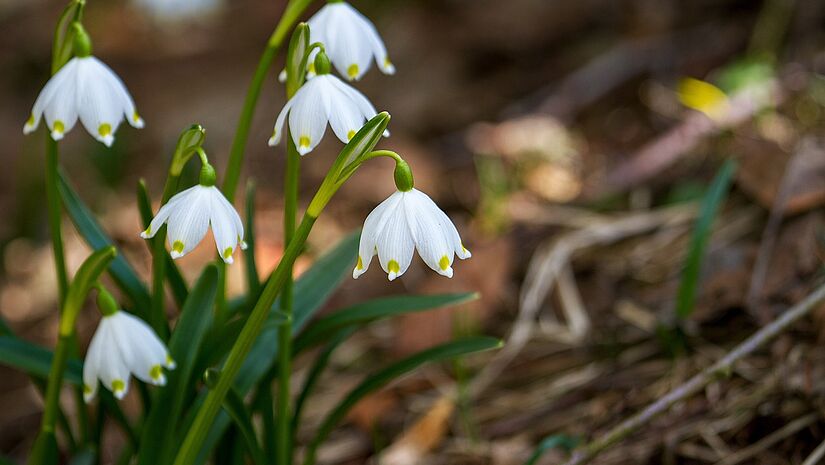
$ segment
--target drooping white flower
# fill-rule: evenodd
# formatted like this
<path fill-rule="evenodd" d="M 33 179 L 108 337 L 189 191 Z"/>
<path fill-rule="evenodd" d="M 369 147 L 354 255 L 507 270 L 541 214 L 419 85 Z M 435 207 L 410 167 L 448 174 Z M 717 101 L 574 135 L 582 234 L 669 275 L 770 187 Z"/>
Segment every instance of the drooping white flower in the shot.
<path fill-rule="evenodd" d="M 133 127 L 140 128 L 144 127 L 144 122 L 137 112 L 131 96 L 120 78 L 105 64 L 92 55 L 72 58 L 47 82 L 35 102 L 30 117 L 24 126 L 24 134 L 29 134 L 37 128 L 43 116 L 54 140 L 61 140 L 74 126 L 79 118 L 84 127 L 94 138 L 108 146 L 112 145 L 116 131 L 124 117 Z"/>
<path fill-rule="evenodd" d="M 87 403 L 96 396 L 99 380 L 111 391 L 116 398 L 121 399 L 128 393 L 130 374 L 147 383 L 160 386 L 165 385 L 166 378 L 162 368 L 175 369 L 175 364 L 167 349 L 151 328 L 142 320 L 123 311 L 117 311 L 111 315 L 103 316 L 89 346 L 83 368 L 84 398 Z"/>
<path fill-rule="evenodd" d="M 223 0 L 134 0 L 139 7 L 159 21 L 177 22 L 204 17 L 214 13 L 220 9 L 223 5 Z"/>
<path fill-rule="evenodd" d="M 369 70 L 374 59 L 379 69 L 385 74 L 395 74 L 395 67 L 389 59 L 386 48 L 376 28 L 372 22 L 348 3 L 343 1 L 328 2 L 308 20 L 310 31 L 310 43 L 320 42 L 324 45 L 330 60 L 340 74 L 351 81 L 360 79 Z M 308 79 L 315 75 L 313 60 L 318 52 L 316 48 L 308 59 Z M 285 82 L 286 74 L 282 72 L 278 78 Z"/>
<path fill-rule="evenodd" d="M 244 229 L 239 215 L 217 187 L 198 184 L 177 194 L 162 206 L 145 231 L 140 234 L 145 239 L 153 237 L 165 222 L 168 226 L 168 241 L 172 249 L 170 254 L 172 258 L 179 258 L 195 248 L 203 238 L 211 224 L 218 252 L 223 260 L 230 265 L 234 261 L 232 256 L 237 245 L 240 244 L 241 249 L 247 249 L 244 240 Z"/>
<path fill-rule="evenodd" d="M 455 255 L 462 259 L 470 258 L 471 254 L 463 245 L 457 230 L 452 222 L 442 210 L 424 193 L 415 189 L 404 192 L 398 190 L 375 208 L 367 217 L 361 234 L 357 264 L 353 272 L 353 278 L 357 278 L 367 270 L 374 255 L 378 255 L 380 264 L 391 281 L 400 276 L 409 268 L 415 248 L 428 266 L 443 276 L 452 277 L 453 273 L 452 265 Z"/>
<path fill-rule="evenodd" d="M 329 123 L 335 135 L 346 144 L 366 122 L 377 114 L 375 108 L 363 94 L 331 74 L 321 74 L 306 82 L 286 104 L 278 115 L 272 135 L 268 142 L 271 147 L 278 144 L 283 134 L 285 121 L 289 115 L 289 127 L 293 141 L 299 153 L 304 155 L 312 151 L 320 142 Z M 390 133 L 385 132 L 385 137 Z"/>

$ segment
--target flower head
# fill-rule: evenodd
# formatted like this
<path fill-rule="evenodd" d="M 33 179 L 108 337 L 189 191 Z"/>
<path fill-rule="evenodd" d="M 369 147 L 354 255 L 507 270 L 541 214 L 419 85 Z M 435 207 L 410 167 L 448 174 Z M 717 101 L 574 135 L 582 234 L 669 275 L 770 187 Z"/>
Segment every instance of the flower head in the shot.
<path fill-rule="evenodd" d="M 319 144 L 329 123 L 335 135 L 346 144 L 366 122 L 377 114 L 375 108 L 363 94 L 331 74 L 321 74 L 306 82 L 285 105 L 278 116 L 268 145 L 273 146 L 278 144 L 284 131 L 283 126 L 289 115 L 289 129 L 298 152 L 302 155 L 309 153 Z"/>
<path fill-rule="evenodd" d="M 462 244 L 457 230 L 445 213 L 424 193 L 415 189 L 411 189 L 405 192 L 397 191 L 375 208 L 367 217 L 361 234 L 357 264 L 353 272 L 353 277 L 357 278 L 367 270 L 374 255 L 378 255 L 381 266 L 388 275 L 389 280 L 393 280 L 407 270 L 412 260 L 413 250 L 417 249 L 420 256 L 429 267 L 443 276 L 453 277 L 452 265 L 455 255 L 462 259 L 470 258 L 471 254 Z"/>
<path fill-rule="evenodd" d="M 29 134 L 37 128 L 43 116 L 54 140 L 61 140 L 67 132 L 73 128 L 79 118 L 84 127 L 94 138 L 108 146 L 112 145 L 116 131 L 124 117 L 133 127 L 140 128 L 144 127 L 144 122 L 138 114 L 131 96 L 120 78 L 105 64 L 92 55 L 72 58 L 47 82 L 35 102 L 30 117 L 24 126 L 24 133 Z"/>
<path fill-rule="evenodd" d="M 130 374 L 147 383 L 161 386 L 166 384 L 166 378 L 162 368 L 175 369 L 175 364 L 165 346 L 148 325 L 138 318 L 122 311 L 117 311 L 107 316 L 103 316 L 89 346 L 83 368 L 84 398 L 87 402 L 91 401 L 96 395 L 99 380 L 113 393 L 116 398 L 121 399 L 128 393 Z"/>
<path fill-rule="evenodd" d="M 181 192 L 172 197 L 158 212 L 146 230 L 141 233 L 142 238 L 152 238 L 165 222 L 168 226 L 168 240 L 172 249 L 171 253 L 172 259 L 181 257 L 196 247 L 204 237 L 211 224 L 218 252 L 226 263 L 233 263 L 233 254 L 238 243 L 243 250 L 247 244 L 243 241 L 244 231 L 240 216 L 216 186 L 199 184 Z"/>
<path fill-rule="evenodd" d="M 323 43 L 332 63 L 341 75 L 347 77 L 350 81 L 359 79 L 369 70 L 373 58 L 381 71 L 386 74 L 395 74 L 395 68 L 390 61 L 384 44 L 376 28 L 371 21 L 345 1 L 329 2 L 308 20 L 310 31 L 310 43 L 319 42 Z M 313 54 L 308 63 L 312 63 Z M 310 74 L 314 73 L 310 65 Z"/>

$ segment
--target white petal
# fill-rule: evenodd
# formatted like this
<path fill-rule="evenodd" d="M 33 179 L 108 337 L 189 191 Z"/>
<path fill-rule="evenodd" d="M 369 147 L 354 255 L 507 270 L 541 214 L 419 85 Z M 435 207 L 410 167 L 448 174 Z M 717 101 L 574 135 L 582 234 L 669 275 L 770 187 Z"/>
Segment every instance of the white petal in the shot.
<path fill-rule="evenodd" d="M 112 87 L 106 74 L 107 70 L 99 66 L 93 57 L 81 58 L 78 66 L 77 97 L 77 110 L 81 121 L 86 129 L 93 137 L 106 145 L 111 146 L 114 140 L 114 135 L 123 117 L 123 113 L 121 96 Z"/>
<path fill-rule="evenodd" d="M 277 145 L 280 141 L 282 134 L 284 130 L 284 122 L 297 97 L 297 94 L 301 92 L 299 88 L 299 90 L 294 97 L 288 101 L 284 106 L 278 116 L 276 122 L 274 126 L 273 133 L 268 142 L 268 146 L 273 146 Z"/>
<path fill-rule="evenodd" d="M 187 253 L 200 243 L 207 231 L 209 223 L 209 197 L 205 193 L 206 187 L 197 185 L 192 188 L 191 194 L 182 202 L 177 204 L 167 220 L 169 242 L 172 248 L 170 255 L 174 258 L 179 258 Z"/>
<path fill-rule="evenodd" d="M 160 209 L 157 214 L 150 223 L 149 227 L 140 233 L 140 236 L 145 239 L 154 237 L 160 228 L 175 211 L 179 203 L 187 201 L 188 196 L 189 196 L 196 192 L 193 187 L 185 190 L 175 195 L 164 205 Z"/>
<path fill-rule="evenodd" d="M 102 353 L 105 349 L 103 345 L 104 335 L 104 325 L 99 324 L 92 338 L 87 351 L 83 367 L 83 382 L 84 400 L 88 403 L 95 397 L 98 387 L 98 381 L 100 365 Z"/>
<path fill-rule="evenodd" d="M 375 108 L 366 96 L 348 84 L 333 76 L 331 82 L 336 89 L 346 95 L 357 107 L 366 120 L 372 119 L 377 113 Z"/>
<path fill-rule="evenodd" d="M 392 214 L 400 200 L 400 193 L 396 192 L 377 206 L 366 218 L 361 234 L 359 244 L 359 251 L 356 266 L 353 270 L 353 278 L 356 279 L 368 270 L 372 258 L 376 253 L 376 243 L 377 237 L 387 222 L 388 214 Z"/>
<path fill-rule="evenodd" d="M 302 156 L 310 152 L 319 144 L 324 134 L 328 120 L 329 108 L 329 99 L 327 90 L 329 83 L 328 76 L 319 76 L 305 83 L 294 98 L 295 102 L 289 113 L 289 124 L 292 137 L 298 151 Z"/>
<path fill-rule="evenodd" d="M 166 348 L 148 324 L 136 317 L 122 311 L 115 314 L 119 318 L 116 327 L 118 338 L 118 344 L 131 373 L 144 382 L 156 385 L 165 385 L 165 377 L 161 369 L 166 363 L 167 352 Z M 130 353 L 129 358 L 124 354 Z"/>
<path fill-rule="evenodd" d="M 128 393 L 130 376 L 128 368 L 124 362 L 119 348 L 115 339 L 116 335 L 112 328 L 108 328 L 102 335 L 104 337 L 102 344 L 104 348 L 101 354 L 101 358 L 99 368 L 99 376 L 104 385 L 111 391 L 116 398 L 121 399 Z M 100 325 L 109 325 L 112 321 L 105 321 L 113 317 L 104 317 Z"/>
<path fill-rule="evenodd" d="M 44 115 L 52 137 L 55 140 L 61 140 L 65 134 L 73 128 L 78 118 L 76 100 L 78 77 L 80 70 L 80 59 L 77 59 L 73 66 L 66 65 L 52 78 L 55 82 L 56 88 L 49 101 L 45 102 Z"/>
<path fill-rule="evenodd" d="M 90 57 L 99 69 L 101 74 L 107 81 L 111 89 L 119 96 L 121 103 L 123 116 L 129 124 L 136 128 L 143 128 L 145 124 L 143 120 L 138 114 L 133 100 L 124 83 L 114 71 L 104 63 L 95 57 Z"/>
<path fill-rule="evenodd" d="M 448 230 L 444 224 L 439 214 L 440 210 L 437 206 L 426 194 L 414 189 L 407 193 L 404 204 L 405 212 L 410 225 L 418 253 L 429 267 L 440 274 L 452 278 L 453 271 L 451 266 L 454 258 L 454 248 L 451 242 L 451 238 L 447 234 Z M 453 226 L 450 221 L 449 226 Z"/>
<path fill-rule="evenodd" d="M 330 5 L 331 10 L 326 26 L 328 43 L 325 44 L 328 56 L 340 74 L 351 81 L 360 79 L 369 68 L 371 64 L 372 52 L 372 45 L 369 38 L 363 34 L 361 25 L 358 19 L 358 13 L 348 4 L 343 2 Z"/>
<path fill-rule="evenodd" d="M 242 249 L 246 249 L 247 246 L 244 240 L 245 235 L 243 223 L 238 213 L 234 207 L 219 190 L 215 188 L 218 194 L 217 199 L 229 218 L 231 219 L 234 226 L 236 236 L 235 239 L 235 243 L 239 243 Z"/>
<path fill-rule="evenodd" d="M 214 191 L 209 193 L 210 199 L 210 221 L 216 245 L 219 255 L 225 262 L 230 264 L 234 261 L 232 255 L 238 242 L 238 237 L 239 233 L 236 228 L 236 224 L 233 217 L 229 213 L 221 201 L 222 195 L 218 189 L 213 186 Z"/>
<path fill-rule="evenodd" d="M 381 266 L 388 274 L 388 279 L 393 280 L 404 273 L 410 265 L 415 245 L 408 225 L 406 216 L 403 211 L 403 196 L 394 207 L 388 208 L 385 214 L 385 223 L 376 238 L 376 246 Z"/>
<path fill-rule="evenodd" d="M 356 102 L 351 99 L 352 98 L 336 86 L 332 86 L 330 92 L 330 110 L 329 121 L 334 133 L 342 142 L 347 143 L 358 131 L 363 125 L 365 121 L 365 117 L 359 108 Z"/>
<path fill-rule="evenodd" d="M 391 75 L 395 73 L 395 68 L 389 59 L 385 45 L 379 34 L 377 29 L 371 21 L 358 11 L 353 9 L 355 12 L 356 21 L 360 28 L 364 37 L 366 37 L 378 68 L 385 74 Z"/>
<path fill-rule="evenodd" d="M 73 58 L 66 63 L 55 75 L 50 78 L 39 94 L 35 102 L 29 119 L 24 126 L 24 134 L 28 134 L 32 132 L 37 128 L 45 110 L 56 94 L 69 86 L 70 90 L 74 88 L 73 82 L 77 59 Z"/>

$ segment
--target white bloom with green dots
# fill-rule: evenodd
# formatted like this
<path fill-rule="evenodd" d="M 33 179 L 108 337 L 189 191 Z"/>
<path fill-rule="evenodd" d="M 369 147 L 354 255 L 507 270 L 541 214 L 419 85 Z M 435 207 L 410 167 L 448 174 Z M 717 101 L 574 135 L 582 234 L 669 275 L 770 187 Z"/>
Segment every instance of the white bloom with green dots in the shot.
<path fill-rule="evenodd" d="M 125 118 L 133 127 L 140 128 L 144 127 L 144 122 L 136 110 L 134 101 L 120 78 L 105 64 L 93 56 L 89 56 L 72 58 L 47 82 L 35 102 L 30 117 L 24 126 L 24 133 L 28 134 L 34 131 L 39 125 L 41 118 L 45 118 L 46 124 L 54 140 L 61 140 L 75 125 L 78 119 L 86 129 L 94 138 L 108 146 L 112 145 L 117 128 Z"/>
<path fill-rule="evenodd" d="M 456 227 L 443 211 L 423 192 L 411 188 L 407 191 L 397 191 L 375 208 L 367 217 L 361 234 L 357 264 L 353 271 L 353 278 L 357 278 L 367 271 L 373 256 L 377 254 L 381 266 L 391 281 L 405 273 L 409 266 L 415 249 L 427 265 L 439 274 L 448 277 L 454 276 L 452 266 L 455 254 L 462 259 L 470 258 L 471 254 L 463 245 Z"/>
<path fill-rule="evenodd" d="M 89 346 L 83 368 L 84 400 L 89 403 L 97 394 L 98 380 L 120 400 L 127 394 L 131 375 L 147 383 L 160 386 L 165 385 L 166 378 L 162 368 L 175 369 L 175 364 L 164 344 L 147 324 L 140 319 L 123 311 L 117 311 L 109 315 L 103 316 Z"/>
<path fill-rule="evenodd" d="M 285 105 L 278 116 L 268 145 L 273 146 L 278 144 L 285 130 L 284 125 L 288 117 L 291 136 L 298 152 L 303 156 L 311 151 L 322 141 L 328 123 L 339 140 L 346 143 L 356 134 L 366 121 L 374 117 L 377 113 L 370 101 L 360 92 L 331 74 L 321 74 L 307 81 Z"/>
<path fill-rule="evenodd" d="M 243 224 L 237 212 L 217 187 L 209 185 L 198 184 L 177 194 L 162 206 L 146 230 L 140 236 L 146 239 L 153 237 L 165 222 L 167 226 L 167 237 L 172 250 L 170 254 L 172 258 L 180 258 L 195 248 L 206 235 L 207 229 L 211 226 L 219 254 L 226 263 L 233 263 L 233 256 L 236 246 L 240 245 L 241 249 L 245 249 Z"/>

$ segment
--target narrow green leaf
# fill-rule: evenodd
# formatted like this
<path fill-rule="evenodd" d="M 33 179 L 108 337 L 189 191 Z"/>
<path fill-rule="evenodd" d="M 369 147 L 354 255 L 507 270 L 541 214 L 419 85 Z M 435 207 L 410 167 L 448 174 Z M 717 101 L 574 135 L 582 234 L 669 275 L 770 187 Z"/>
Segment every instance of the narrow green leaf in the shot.
<path fill-rule="evenodd" d="M 112 263 L 117 256 L 116 250 L 114 246 L 104 246 L 94 252 L 82 263 L 71 282 L 68 289 L 63 309 L 63 314 L 75 315 L 79 311 L 92 287 L 97 283 L 99 277 Z M 64 332 L 62 326 L 67 323 L 73 325 L 75 318 L 69 318 L 65 319 L 61 319 L 61 334 L 70 334 L 74 331 L 72 327 L 66 328 Z"/>
<path fill-rule="evenodd" d="M 106 235 L 87 206 L 82 201 L 67 180 L 65 174 L 61 172 L 59 178 L 59 190 L 66 210 L 80 234 L 91 248 L 96 249 L 114 245 L 113 241 Z M 111 264 L 109 270 L 112 277 L 117 284 L 129 297 L 133 301 L 136 313 L 145 319 L 145 311 L 149 308 L 150 298 L 148 291 L 131 266 L 122 255 L 118 254 Z"/>
<path fill-rule="evenodd" d="M 146 465 L 165 463 L 162 458 L 171 458 L 177 444 L 175 439 L 178 432 L 179 420 L 183 414 L 187 399 L 193 397 L 195 381 L 199 375 L 195 370 L 196 360 L 208 328 L 212 323 L 213 314 L 212 310 L 217 291 L 218 271 L 214 264 L 210 264 L 204 270 L 189 295 L 169 341 L 169 350 L 177 365 L 176 370 L 168 372 L 168 383 L 164 389 L 157 390 L 152 409 L 143 428 L 141 443 L 150 446 L 140 447 L 139 463 Z"/>
<path fill-rule="evenodd" d="M 246 214 L 245 237 L 247 245 L 247 249 L 244 253 L 244 259 L 246 267 L 247 286 L 248 290 L 249 302 L 254 304 L 260 292 L 261 285 L 255 258 L 256 243 L 255 236 L 255 197 L 256 187 L 254 182 L 250 180 L 247 185 L 246 194 Z"/>
<path fill-rule="evenodd" d="M 294 346 L 294 353 L 299 353 L 308 348 L 328 340 L 332 334 L 341 328 L 349 326 L 359 326 L 377 320 L 409 313 L 419 312 L 447 306 L 460 304 L 478 298 L 478 293 L 461 293 L 457 294 L 427 295 L 415 296 L 406 295 L 386 297 L 359 303 L 349 308 L 337 311 L 310 324 L 296 339 Z"/>
<path fill-rule="evenodd" d="M 288 46 L 286 65 L 287 78 L 286 87 L 288 97 L 294 95 L 303 83 L 305 78 L 307 66 L 308 54 L 310 43 L 310 31 L 307 23 L 301 23 L 296 26 Z"/>
<path fill-rule="evenodd" d="M 245 406 L 242 398 L 235 389 L 231 389 L 228 393 L 223 404 L 223 408 L 230 416 L 243 437 L 250 456 L 256 465 L 264 465 L 267 463 L 262 450 L 257 440 L 251 418 L 251 416 Z"/>
<path fill-rule="evenodd" d="M 579 441 L 578 439 L 570 436 L 560 434 L 556 434 L 546 438 L 539 444 L 534 452 L 523 465 L 535 465 L 543 454 L 547 451 L 554 448 L 560 448 L 567 452 L 571 451 L 578 445 Z"/>
<path fill-rule="evenodd" d="M 186 300 L 188 292 L 186 283 L 179 269 L 173 259 L 168 255 L 166 255 L 165 275 L 172 292 L 175 302 L 178 308 L 182 308 Z M 137 201 L 143 228 L 147 229 L 153 217 L 153 212 L 151 206 L 151 200 L 146 187 L 145 182 L 142 178 L 138 183 L 137 192 Z M 152 243 L 147 241 L 147 245 Z M 149 248 L 151 252 L 151 246 Z"/>
<path fill-rule="evenodd" d="M 351 391 L 332 411 L 324 420 L 312 441 L 308 446 L 304 465 L 314 465 L 317 449 L 332 431 L 333 429 L 357 403 L 367 395 L 381 388 L 391 381 L 414 370 L 425 363 L 445 360 L 472 353 L 488 350 L 501 347 L 502 343 L 499 339 L 487 337 L 472 337 L 444 344 L 421 352 L 397 362 L 370 376 Z"/>
<path fill-rule="evenodd" d="M 48 376 L 54 352 L 48 349 L 11 336 L 0 336 L 0 364 L 20 370 L 36 378 L 46 380 Z M 71 384 L 82 385 L 82 365 L 80 361 L 75 359 L 69 359 L 64 379 Z"/>
<path fill-rule="evenodd" d="M 11 328 L 7 323 L 4 318 L 0 314 L 0 336 L 14 336 L 14 334 Z"/>
<path fill-rule="evenodd" d="M 85 448 L 77 454 L 73 456 L 71 460 L 69 461 L 69 465 L 95 465 L 97 457 L 94 451 L 88 448 Z"/>
<path fill-rule="evenodd" d="M 695 225 L 678 292 L 676 307 L 677 318 L 684 319 L 689 318 L 694 308 L 699 277 L 703 260 L 712 229 L 713 222 L 726 197 L 737 165 L 732 159 L 728 159 L 717 174 L 703 199 L 698 219 Z"/>

